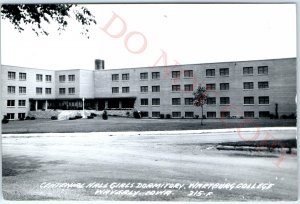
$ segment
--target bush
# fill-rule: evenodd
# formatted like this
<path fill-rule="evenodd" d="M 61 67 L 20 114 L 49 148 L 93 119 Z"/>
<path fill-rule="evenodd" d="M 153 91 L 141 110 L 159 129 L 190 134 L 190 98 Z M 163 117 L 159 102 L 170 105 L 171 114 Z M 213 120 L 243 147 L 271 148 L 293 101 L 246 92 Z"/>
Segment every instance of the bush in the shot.
<path fill-rule="evenodd" d="M 88 118 L 86 119 L 93 119 L 95 117 L 91 115 L 86 117 Z"/>
<path fill-rule="evenodd" d="M 31 117 L 30 120 L 35 120 L 36 118 L 35 117 Z"/>
<path fill-rule="evenodd" d="M 108 115 L 106 110 L 104 110 L 102 116 L 103 120 L 107 120 L 108 119 Z"/>
<path fill-rule="evenodd" d="M 27 117 L 26 115 L 25 120 L 31 120 L 31 119 L 28 115 Z"/>
<path fill-rule="evenodd" d="M 69 120 L 76 120 L 76 117 L 70 117 Z"/>
<path fill-rule="evenodd" d="M 130 112 L 127 111 L 126 114 L 127 117 L 130 117 Z"/>
<path fill-rule="evenodd" d="M 240 116 L 240 119 L 244 119 L 244 117 L 242 116 Z"/>
<path fill-rule="evenodd" d="M 203 117 L 201 118 L 206 119 L 206 116 L 204 115 L 201 116 Z"/>
<path fill-rule="evenodd" d="M 194 118 L 194 119 L 198 119 L 199 117 L 199 115 L 195 115 Z"/>
<path fill-rule="evenodd" d="M 164 114 L 160 114 L 160 119 L 164 119 Z"/>
<path fill-rule="evenodd" d="M 24 121 L 25 119 L 26 118 L 22 117 L 18 119 L 21 121 Z"/>
<path fill-rule="evenodd" d="M 273 114 L 269 114 L 270 118 L 271 119 L 275 119 L 275 115 Z"/>
<path fill-rule="evenodd" d="M 97 115 L 98 114 L 92 113 L 91 112 L 91 116 L 96 117 Z"/>
<path fill-rule="evenodd" d="M 171 118 L 171 115 L 170 114 L 166 114 L 166 118 L 169 119 Z"/>
<path fill-rule="evenodd" d="M 182 116 L 181 119 L 184 119 L 184 116 Z"/>
<path fill-rule="evenodd" d="M 81 119 L 83 117 L 81 115 L 77 115 L 76 114 L 75 119 Z"/>
<path fill-rule="evenodd" d="M 289 119 L 296 119 L 296 115 L 293 113 L 289 115 L 288 118 Z"/>
<path fill-rule="evenodd" d="M 289 117 L 286 115 L 282 115 L 281 114 L 280 119 L 287 119 Z"/>
<path fill-rule="evenodd" d="M 9 121 L 6 115 L 5 115 L 2 120 L 2 124 L 7 124 Z"/>
<path fill-rule="evenodd" d="M 52 115 L 51 120 L 57 120 L 58 119 L 57 116 L 53 116 Z"/>
<path fill-rule="evenodd" d="M 134 118 L 138 119 L 142 117 L 141 116 L 139 112 L 138 111 L 134 111 L 133 114 Z"/>

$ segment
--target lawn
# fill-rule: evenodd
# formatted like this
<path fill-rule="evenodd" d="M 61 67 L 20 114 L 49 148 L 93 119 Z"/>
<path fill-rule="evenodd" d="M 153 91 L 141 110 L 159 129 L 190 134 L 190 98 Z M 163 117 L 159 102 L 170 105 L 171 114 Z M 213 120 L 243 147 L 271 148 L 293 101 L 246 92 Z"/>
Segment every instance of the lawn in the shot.
<path fill-rule="evenodd" d="M 86 119 L 68 120 L 62 121 L 46 119 L 42 119 L 23 121 L 11 121 L 7 124 L 2 124 L 2 134 L 15 133 L 54 133 L 77 132 L 110 132 L 133 131 L 153 131 L 176 130 L 190 130 L 209 129 L 232 128 L 257 127 L 296 127 L 296 120 L 289 119 L 285 120 L 280 119 L 276 120 L 266 119 L 205 119 L 202 127 L 200 119 L 140 119 L 116 117 L 109 117 L 108 120 L 102 120 L 102 118 Z"/>

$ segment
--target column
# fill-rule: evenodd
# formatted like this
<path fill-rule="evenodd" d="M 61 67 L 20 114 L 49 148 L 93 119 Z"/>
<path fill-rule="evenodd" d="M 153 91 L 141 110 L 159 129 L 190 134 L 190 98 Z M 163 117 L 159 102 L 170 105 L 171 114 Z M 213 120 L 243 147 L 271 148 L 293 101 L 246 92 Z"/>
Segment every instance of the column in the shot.
<path fill-rule="evenodd" d="M 39 110 L 38 109 L 38 102 L 39 101 L 35 100 L 35 111 Z"/>
<path fill-rule="evenodd" d="M 108 101 L 106 99 L 105 104 L 105 109 L 109 108 L 108 107 Z"/>
<path fill-rule="evenodd" d="M 122 108 L 122 102 L 123 101 L 119 100 L 119 108 Z"/>
<path fill-rule="evenodd" d="M 48 110 L 48 101 L 46 99 L 45 106 L 45 110 Z"/>

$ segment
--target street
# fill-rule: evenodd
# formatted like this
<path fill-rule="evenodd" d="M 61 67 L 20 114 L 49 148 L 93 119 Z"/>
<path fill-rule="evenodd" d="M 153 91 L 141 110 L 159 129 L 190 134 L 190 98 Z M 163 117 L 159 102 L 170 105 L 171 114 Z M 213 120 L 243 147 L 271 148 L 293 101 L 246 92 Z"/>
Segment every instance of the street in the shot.
<path fill-rule="evenodd" d="M 206 200 L 217 201 L 235 200 L 240 201 L 267 201 L 296 200 L 298 192 L 297 165 L 296 149 L 290 155 L 276 151 L 272 152 L 226 151 L 220 151 L 216 149 L 216 145 L 221 142 L 238 141 L 249 139 L 262 140 L 268 135 L 276 139 L 296 139 L 296 128 L 261 128 L 258 137 L 254 137 L 257 129 L 225 130 L 150 132 L 133 132 L 71 133 L 2 134 L 3 168 L 3 194 L 5 199 L 14 200 L 114 200 L 193 201 L 202 201 Z M 206 188 L 199 184 L 207 183 Z"/>

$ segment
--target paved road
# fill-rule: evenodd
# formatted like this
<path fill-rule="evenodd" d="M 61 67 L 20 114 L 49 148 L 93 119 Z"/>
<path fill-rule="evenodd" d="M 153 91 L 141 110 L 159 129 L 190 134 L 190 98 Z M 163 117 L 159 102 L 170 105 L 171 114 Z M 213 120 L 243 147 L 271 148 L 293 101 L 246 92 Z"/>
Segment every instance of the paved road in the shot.
<path fill-rule="evenodd" d="M 240 141 L 246 138 L 254 138 L 255 131 L 250 130 L 239 132 L 213 132 L 208 130 L 204 131 L 165 132 L 161 133 L 157 132 L 141 133 L 136 132 L 118 133 L 82 133 L 11 135 L 3 135 L 3 193 L 5 199 L 20 200 L 55 200 L 59 199 L 78 200 L 169 200 L 175 201 L 232 200 L 297 200 L 297 155 L 277 152 L 218 151 L 215 147 L 218 142 L 231 141 Z M 296 138 L 296 127 L 282 130 L 261 129 L 257 139 L 263 139 L 267 134 L 269 138 Z M 208 185 L 197 188 L 191 185 L 197 182 Z M 144 189 L 140 187 L 138 183 L 143 183 Z M 213 190 L 210 182 L 215 185 Z M 98 184 L 92 188 L 94 182 Z M 58 185 L 65 182 L 64 186 Z M 155 182 L 156 186 L 150 184 Z"/>

